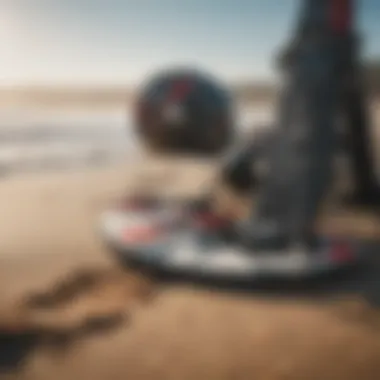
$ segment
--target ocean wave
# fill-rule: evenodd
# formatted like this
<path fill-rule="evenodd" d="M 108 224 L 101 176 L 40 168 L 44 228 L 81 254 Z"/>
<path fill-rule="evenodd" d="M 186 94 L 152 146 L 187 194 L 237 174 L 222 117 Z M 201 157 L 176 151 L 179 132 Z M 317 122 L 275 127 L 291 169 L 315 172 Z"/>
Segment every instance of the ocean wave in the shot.
<path fill-rule="evenodd" d="M 125 159 L 132 159 L 141 156 L 140 145 L 132 127 L 130 115 L 126 110 L 118 108 L 114 109 L 89 110 L 81 109 L 39 109 L 35 107 L 15 108 L 0 109 L 0 170 L 3 175 L 28 171 L 55 170 L 75 167 L 105 164 Z M 238 109 L 238 128 L 243 131 L 254 126 L 261 127 L 271 122 L 271 111 L 265 107 L 251 108 Z"/>

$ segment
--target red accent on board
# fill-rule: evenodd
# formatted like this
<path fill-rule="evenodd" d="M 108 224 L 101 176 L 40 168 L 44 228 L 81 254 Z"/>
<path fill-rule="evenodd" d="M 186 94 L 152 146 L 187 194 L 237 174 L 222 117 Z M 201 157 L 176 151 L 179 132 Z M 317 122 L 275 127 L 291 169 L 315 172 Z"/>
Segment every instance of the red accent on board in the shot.
<path fill-rule="evenodd" d="M 333 243 L 331 250 L 331 257 L 334 262 L 345 262 L 350 261 L 353 259 L 353 255 L 352 248 L 350 244 L 346 242 L 338 242 L 334 244 Z"/>
<path fill-rule="evenodd" d="M 230 220 L 228 219 L 212 213 L 197 213 L 196 218 L 196 222 L 197 222 L 199 226 L 209 228 L 215 229 L 220 228 L 227 226 L 230 222 Z"/>
<path fill-rule="evenodd" d="M 124 243 L 144 243 L 151 242 L 155 240 L 164 233 L 163 231 L 157 227 L 149 226 L 139 226 L 135 227 L 131 227 L 125 230 L 122 237 Z"/>

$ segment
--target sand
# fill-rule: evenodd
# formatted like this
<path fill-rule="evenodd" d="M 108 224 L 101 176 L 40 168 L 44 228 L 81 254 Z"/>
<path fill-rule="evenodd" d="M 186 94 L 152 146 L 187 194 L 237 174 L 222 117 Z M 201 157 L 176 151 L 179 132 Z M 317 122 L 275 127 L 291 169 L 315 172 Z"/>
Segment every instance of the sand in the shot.
<path fill-rule="evenodd" d="M 190 162 L 169 162 L 158 163 L 153 170 L 131 164 L 107 169 L 15 178 L 0 183 L 0 299 L 0 328 L 15 328 L 8 337 L 0 337 L 1 379 L 72 380 L 81 379 L 171 379 L 175 380 L 252 379 L 348 380 L 352 379 L 373 380 L 380 378 L 380 317 L 375 309 L 356 297 L 334 302 L 311 298 L 277 298 L 264 294 L 232 293 L 182 284 L 164 284 L 131 271 L 123 273 L 116 268 L 96 234 L 97 216 L 111 201 L 127 191 L 138 188 L 136 178 L 152 188 L 170 189 L 174 193 L 184 195 L 201 193 L 213 176 L 213 166 Z M 29 335 L 14 340 L 17 330 L 33 325 Z"/>

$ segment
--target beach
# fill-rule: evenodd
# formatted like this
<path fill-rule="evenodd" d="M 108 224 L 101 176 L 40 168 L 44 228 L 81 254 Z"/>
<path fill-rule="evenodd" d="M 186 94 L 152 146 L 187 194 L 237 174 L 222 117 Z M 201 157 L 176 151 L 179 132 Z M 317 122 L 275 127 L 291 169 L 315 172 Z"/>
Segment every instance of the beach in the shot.
<path fill-rule="evenodd" d="M 86 271 L 101 279 L 107 273 L 103 284 L 93 294 L 71 295 L 59 313 L 51 312 L 53 329 L 68 331 L 80 320 L 94 313 L 106 315 L 122 311 L 127 316 L 118 325 L 104 331 L 69 336 L 62 347 L 47 342 L 34 345 L 22 355 L 14 366 L 0 374 L 0 378 L 9 379 L 208 379 L 355 379 L 376 380 L 380 373 L 380 326 L 377 311 L 355 295 L 330 303 L 309 297 L 303 299 L 283 297 L 278 299 L 262 294 L 242 294 L 191 286 L 159 283 L 131 272 L 120 274 L 96 232 L 97 218 L 110 202 L 136 187 L 136 183 L 153 178 L 158 188 L 170 187 L 183 196 L 201 193 L 214 174 L 213 164 L 181 160 L 174 162 L 148 163 L 138 168 L 126 164 L 103 169 L 14 178 L 0 183 L 0 198 L 2 214 L 0 233 L 0 261 L 1 305 L 3 320 L 18 318 L 9 315 L 17 303 L 33 294 L 51 291 L 57 283 Z"/>
<path fill-rule="evenodd" d="M 104 245 L 98 230 L 99 215 L 123 195 L 149 190 L 168 196 L 187 198 L 202 194 L 209 190 L 217 172 L 215 160 L 146 156 L 135 140 L 123 108 L 79 110 L 36 109 L 32 107 L 29 114 L 18 108 L 2 117 L 2 134 L 13 133 L 7 142 L 3 140 L 3 152 L 6 147 L 14 153 L 3 158 L 2 164 L 8 171 L 0 180 L 0 319 L 0 379 L 68 379 L 270 379 L 377 380 L 380 375 L 380 318 L 376 307 L 380 304 L 379 262 L 364 276 L 354 277 L 342 283 L 325 284 L 306 292 L 281 291 L 233 290 L 159 281 L 144 273 L 118 268 L 110 251 Z M 271 122 L 271 106 L 240 110 L 240 130 L 243 134 L 256 125 L 262 127 Z M 246 212 L 248 205 L 227 190 L 218 194 L 222 208 Z M 340 214 L 341 226 L 358 231 L 359 216 Z M 366 226 L 363 231 L 372 236 L 380 236 L 380 224 L 364 215 Z M 88 152 L 101 147 L 106 153 L 101 161 L 90 161 Z M 57 143 L 62 144 L 57 157 Z M 30 129 L 38 134 L 26 134 Z"/>

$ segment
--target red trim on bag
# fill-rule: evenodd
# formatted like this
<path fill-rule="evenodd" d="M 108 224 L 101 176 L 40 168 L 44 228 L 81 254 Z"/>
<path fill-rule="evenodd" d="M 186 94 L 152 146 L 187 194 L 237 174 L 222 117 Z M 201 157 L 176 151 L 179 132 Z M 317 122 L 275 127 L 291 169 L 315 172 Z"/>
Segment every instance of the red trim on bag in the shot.
<path fill-rule="evenodd" d="M 353 11 L 352 9 L 353 7 L 352 0 L 331 0 L 330 16 L 331 26 L 334 32 L 340 34 L 347 33 L 350 29 L 352 24 L 353 14 L 352 16 Z"/>
<path fill-rule="evenodd" d="M 189 94 L 195 84 L 189 79 L 182 79 L 184 80 L 179 80 L 173 83 L 170 89 L 167 101 L 173 101 L 177 102 L 182 100 Z"/>

